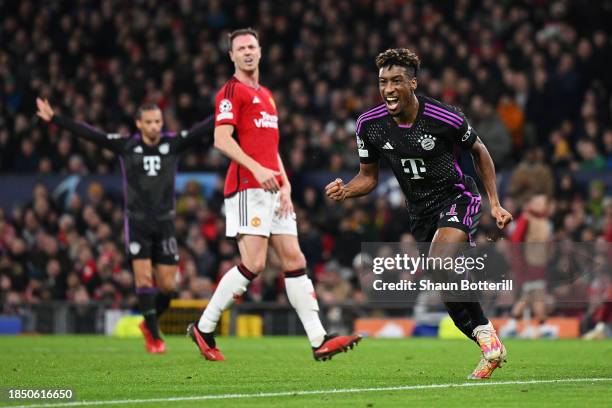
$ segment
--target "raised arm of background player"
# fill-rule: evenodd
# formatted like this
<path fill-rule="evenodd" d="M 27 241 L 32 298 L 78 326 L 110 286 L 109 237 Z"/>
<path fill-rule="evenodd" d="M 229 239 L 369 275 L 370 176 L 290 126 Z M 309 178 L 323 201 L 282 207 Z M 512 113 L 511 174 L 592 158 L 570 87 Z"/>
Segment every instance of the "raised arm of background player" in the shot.
<path fill-rule="evenodd" d="M 177 134 L 175 148 L 178 154 L 189 148 L 197 145 L 200 141 L 204 141 L 207 146 L 212 142 L 212 137 L 214 130 L 214 122 L 215 116 L 211 114 L 209 117 L 197 123 L 188 130 L 183 130 Z"/>
<path fill-rule="evenodd" d="M 37 115 L 47 122 L 52 122 L 76 135 L 94 143 L 103 148 L 106 148 L 116 153 L 120 152 L 128 139 L 118 134 L 107 134 L 86 124 L 77 122 L 65 117 L 55 114 L 49 102 L 37 97 L 37 106 L 38 110 Z M 212 115 L 193 126 L 190 130 L 186 130 L 179 132 L 178 137 L 174 140 L 174 147 L 177 153 L 179 153 L 194 145 L 207 136 L 211 136 L 214 128 L 214 115 Z"/>
<path fill-rule="evenodd" d="M 280 172 L 264 167 L 244 152 L 240 146 L 232 136 L 234 130 L 234 126 L 229 124 L 224 124 L 216 127 L 214 133 L 214 146 L 231 159 L 249 170 L 265 191 L 278 192 L 280 187 L 275 177 L 282 174 Z"/>
<path fill-rule="evenodd" d="M 71 119 L 56 115 L 48 101 L 37 97 L 36 102 L 38 110 L 37 115 L 46 122 L 52 122 L 62 128 L 66 129 L 77 136 L 92 142 L 101 147 L 112 151 L 115 153 L 119 153 L 123 147 L 127 139 L 122 137 L 118 134 L 108 134 L 85 124 L 76 122 Z"/>

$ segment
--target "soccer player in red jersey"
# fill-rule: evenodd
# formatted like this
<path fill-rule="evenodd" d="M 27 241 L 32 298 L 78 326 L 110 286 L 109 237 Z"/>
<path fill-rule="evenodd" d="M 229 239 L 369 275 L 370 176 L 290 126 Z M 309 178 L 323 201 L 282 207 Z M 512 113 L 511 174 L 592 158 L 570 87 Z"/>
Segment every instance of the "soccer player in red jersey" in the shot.
<path fill-rule="evenodd" d="M 313 349 L 314 359 L 326 360 L 338 353 L 351 348 L 360 340 L 360 336 L 336 336 L 327 334 L 319 318 L 319 308 L 314 287 L 306 272 L 306 261 L 298 243 L 296 219 L 291 198 L 291 187 L 278 152 L 279 137 L 277 112 L 272 93 L 259 83 L 259 64 L 261 53 L 257 32 L 249 28 L 234 31 L 229 36 L 229 55 L 235 66 L 234 76 L 221 88 L 216 97 L 215 146 L 232 160 L 225 181 L 226 232 L 228 237 L 236 238 L 242 262 L 231 269 L 222 277 L 209 303 L 198 322 L 189 326 L 188 333 L 206 359 L 216 361 L 225 359 L 216 346 L 213 334 L 222 312 L 230 306 L 234 300 L 245 292 L 248 285 L 265 267 L 268 244 L 272 247 L 279 257 L 284 268 L 284 281 L 289 301 L 298 314 Z"/>

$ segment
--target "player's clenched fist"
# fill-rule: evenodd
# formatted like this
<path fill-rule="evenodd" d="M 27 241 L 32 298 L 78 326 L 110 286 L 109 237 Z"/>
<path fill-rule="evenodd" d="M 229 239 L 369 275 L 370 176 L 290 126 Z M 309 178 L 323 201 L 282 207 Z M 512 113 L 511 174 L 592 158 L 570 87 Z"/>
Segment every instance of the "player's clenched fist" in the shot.
<path fill-rule="evenodd" d="M 514 219 L 511 214 L 501 206 L 496 206 L 491 209 L 491 213 L 493 217 L 496 221 L 496 224 L 499 229 L 502 229 L 509 223 Z"/>
<path fill-rule="evenodd" d="M 333 200 L 338 201 L 342 201 L 347 197 L 347 192 L 345 186 L 343 182 L 339 177 L 337 179 L 330 183 L 325 187 L 325 192 L 328 197 Z"/>

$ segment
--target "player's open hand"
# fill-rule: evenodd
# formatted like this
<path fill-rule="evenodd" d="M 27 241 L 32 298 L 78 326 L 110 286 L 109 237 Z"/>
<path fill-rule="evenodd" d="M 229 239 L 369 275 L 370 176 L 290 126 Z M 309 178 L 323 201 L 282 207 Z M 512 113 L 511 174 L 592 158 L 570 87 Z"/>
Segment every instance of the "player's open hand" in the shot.
<path fill-rule="evenodd" d="M 47 122 L 51 121 L 54 115 L 54 112 L 51 106 L 47 100 L 39 97 L 38 96 L 36 100 L 37 108 L 38 108 L 37 115 L 42 119 Z"/>
<path fill-rule="evenodd" d="M 276 179 L 281 173 L 277 171 L 261 166 L 259 166 L 253 173 L 254 177 L 259 183 L 265 191 L 272 192 L 277 192 L 280 190 L 280 186 Z"/>
<path fill-rule="evenodd" d="M 293 205 L 291 199 L 291 188 L 285 183 L 280 189 L 280 200 L 279 207 L 277 210 L 279 217 L 282 218 L 291 216 L 294 212 Z"/>
<path fill-rule="evenodd" d="M 495 218 L 497 227 L 500 229 L 502 229 L 514 219 L 511 214 L 501 206 L 496 206 L 491 209 L 491 215 Z"/>
<path fill-rule="evenodd" d="M 345 201 L 347 194 L 343 180 L 338 178 L 330 183 L 325 187 L 325 193 L 327 197 L 335 201 Z"/>

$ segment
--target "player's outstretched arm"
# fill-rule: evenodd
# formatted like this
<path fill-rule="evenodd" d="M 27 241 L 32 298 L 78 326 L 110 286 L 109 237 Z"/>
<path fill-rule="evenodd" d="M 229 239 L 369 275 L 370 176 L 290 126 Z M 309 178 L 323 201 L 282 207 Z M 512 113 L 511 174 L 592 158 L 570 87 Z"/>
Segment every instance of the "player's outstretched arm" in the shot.
<path fill-rule="evenodd" d="M 188 131 L 181 131 L 177 140 L 177 150 L 180 152 L 199 143 L 202 140 L 207 147 L 212 144 L 214 131 L 214 114 L 193 125 Z"/>
<path fill-rule="evenodd" d="M 378 162 L 365 164 L 361 162 L 359 172 L 346 186 L 341 179 L 337 179 L 328 184 L 325 188 L 326 195 L 331 199 L 337 201 L 343 201 L 347 198 L 359 197 L 369 194 L 376 187 L 378 183 L 379 167 Z"/>
<path fill-rule="evenodd" d="M 264 167 L 252 158 L 246 154 L 232 136 L 234 130 L 234 126 L 229 124 L 224 124 L 216 127 L 214 133 L 214 146 L 231 159 L 249 170 L 265 191 L 277 192 L 281 189 L 275 177 L 281 174 L 280 172 Z"/>
<path fill-rule="evenodd" d="M 471 152 L 474 162 L 475 168 L 483 183 L 491 205 L 491 215 L 495 218 L 498 228 L 503 229 L 507 224 L 511 222 L 513 218 L 511 214 L 506 210 L 500 204 L 496 187 L 496 179 L 494 163 L 486 147 L 479 137 L 471 147 Z"/>
<path fill-rule="evenodd" d="M 92 142 L 99 146 L 110 150 L 116 152 L 120 150 L 124 142 L 120 135 L 116 134 L 107 134 L 88 125 L 76 122 L 71 119 L 57 115 L 47 100 L 40 98 L 36 98 L 37 110 L 37 115 L 46 122 L 51 122 L 62 128 L 67 130 L 77 136 Z"/>

